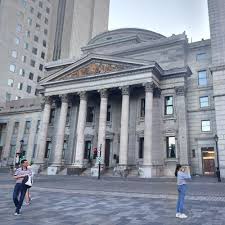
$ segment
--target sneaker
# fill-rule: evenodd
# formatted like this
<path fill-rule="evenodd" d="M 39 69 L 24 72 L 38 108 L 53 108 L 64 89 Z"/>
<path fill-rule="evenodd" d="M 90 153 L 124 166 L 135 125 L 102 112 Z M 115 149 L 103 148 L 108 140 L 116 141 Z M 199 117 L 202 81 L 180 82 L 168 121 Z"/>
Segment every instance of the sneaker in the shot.
<path fill-rule="evenodd" d="M 15 212 L 14 215 L 17 216 L 22 214 L 19 212 Z"/>
<path fill-rule="evenodd" d="M 176 218 L 180 218 L 180 213 L 176 213 Z"/>
<path fill-rule="evenodd" d="M 187 215 L 183 214 L 180 214 L 179 218 L 185 219 L 186 217 L 187 219 Z"/>

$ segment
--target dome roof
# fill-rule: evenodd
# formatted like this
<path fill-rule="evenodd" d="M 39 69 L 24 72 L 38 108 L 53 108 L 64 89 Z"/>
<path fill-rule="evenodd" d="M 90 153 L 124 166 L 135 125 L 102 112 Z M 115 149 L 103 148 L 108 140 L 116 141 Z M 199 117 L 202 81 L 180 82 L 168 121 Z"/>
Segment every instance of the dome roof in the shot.
<path fill-rule="evenodd" d="M 133 28 L 121 28 L 123 29 L 118 29 L 110 31 L 105 32 L 98 35 L 93 38 L 89 41 L 88 45 L 97 44 L 114 40 L 118 39 L 125 38 L 133 36 L 138 36 L 141 40 L 145 41 L 154 40 L 162 38 L 165 38 L 165 36 L 155 32 L 143 29 Z"/>

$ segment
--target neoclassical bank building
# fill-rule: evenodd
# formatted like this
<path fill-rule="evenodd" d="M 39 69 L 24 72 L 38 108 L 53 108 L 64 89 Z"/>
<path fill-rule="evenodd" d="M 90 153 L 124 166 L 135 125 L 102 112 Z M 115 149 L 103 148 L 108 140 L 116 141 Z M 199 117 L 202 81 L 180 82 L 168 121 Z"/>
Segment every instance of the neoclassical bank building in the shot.
<path fill-rule="evenodd" d="M 217 164 L 217 156 L 216 121 L 213 90 L 211 40 L 204 40 L 190 44 L 185 33 L 168 37 L 148 30 L 127 28 L 110 31 L 97 35 L 82 50 L 83 54 L 81 58 L 55 61 L 45 65 L 45 76 L 39 83 L 40 96 L 35 98 L 8 102 L 0 111 L 1 159 L 1 166 L 5 167 L 13 164 L 18 152 L 32 162 L 39 172 L 49 174 L 76 174 L 97 176 L 97 165 L 100 161 L 102 173 L 114 176 L 124 175 L 145 177 L 168 176 L 174 176 L 174 169 L 177 163 L 189 165 L 193 174 L 208 175 L 214 175 Z"/>

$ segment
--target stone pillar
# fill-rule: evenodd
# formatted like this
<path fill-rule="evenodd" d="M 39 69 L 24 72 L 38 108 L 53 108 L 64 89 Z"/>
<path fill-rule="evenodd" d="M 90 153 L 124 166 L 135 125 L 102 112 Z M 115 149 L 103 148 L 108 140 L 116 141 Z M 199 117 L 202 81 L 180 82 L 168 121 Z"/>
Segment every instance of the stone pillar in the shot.
<path fill-rule="evenodd" d="M 52 101 L 51 102 L 51 97 L 47 96 L 49 97 L 45 97 L 44 109 L 43 111 L 41 123 L 40 130 L 37 143 L 37 154 L 35 162 L 35 164 L 40 165 L 44 163 L 44 159 L 46 144 L 47 135 L 49 122 L 51 109 L 51 105 Z"/>
<path fill-rule="evenodd" d="M 68 109 L 68 96 L 66 95 L 62 95 L 61 98 L 61 106 L 59 118 L 58 125 L 57 124 L 56 141 L 55 148 L 53 154 L 54 154 L 52 166 L 57 166 L 57 167 L 61 166 L 62 156 L 64 142 L 65 130 L 66 124 L 66 120 Z"/>
<path fill-rule="evenodd" d="M 129 118 L 129 86 L 124 86 L 126 87 L 122 87 L 122 103 L 121 120 L 120 139 L 120 143 L 119 162 L 119 166 L 122 167 L 126 168 L 127 167 L 128 149 L 128 136 Z"/>
<path fill-rule="evenodd" d="M 11 137 L 12 139 L 13 130 L 15 122 L 14 120 L 9 120 L 7 124 L 7 132 L 5 144 L 3 148 L 3 157 L 1 158 L 5 159 L 4 158 L 8 159 L 10 151 Z"/>
<path fill-rule="evenodd" d="M 20 152 L 21 148 L 21 144 L 20 142 L 23 138 L 24 137 L 25 125 L 25 118 L 21 118 L 23 119 L 20 119 L 19 124 L 18 134 L 16 142 L 16 152 Z"/>
<path fill-rule="evenodd" d="M 187 165 L 189 164 L 188 155 L 188 137 L 187 118 L 186 100 L 185 95 L 185 88 L 184 86 L 180 86 L 175 88 L 176 92 L 176 105 L 180 107 L 177 108 L 178 130 L 178 141 L 179 145 L 177 147 L 179 146 L 179 151 L 177 151 L 177 155 L 178 153 L 180 154 L 176 157 L 179 157 L 179 163 L 183 165 Z"/>
<path fill-rule="evenodd" d="M 99 123 L 98 136 L 98 143 L 97 148 L 99 149 L 101 145 L 101 152 L 102 162 L 104 165 L 105 151 L 105 147 L 106 129 L 106 125 L 107 113 L 108 95 L 107 90 L 101 90 L 100 93 L 101 98 L 100 109 Z"/>
<path fill-rule="evenodd" d="M 29 137 L 28 143 L 27 147 L 26 158 L 29 162 L 31 162 L 34 148 L 34 144 L 36 133 L 37 128 L 37 124 L 38 120 L 34 120 L 34 118 L 33 118 L 31 123 L 31 127 Z"/>
<path fill-rule="evenodd" d="M 153 118 L 153 112 L 152 114 L 153 108 L 153 96 L 154 84 L 153 82 L 149 83 L 151 82 L 145 84 L 145 115 L 144 134 L 144 148 L 143 161 L 143 165 L 141 169 L 141 177 L 146 178 L 151 178 L 152 176 L 152 132 L 153 126 L 152 128 Z"/>
<path fill-rule="evenodd" d="M 78 118 L 77 131 L 76 151 L 75 154 L 75 166 L 79 168 L 81 168 L 85 165 L 83 165 L 84 157 L 84 131 L 86 122 L 87 106 L 87 96 L 86 92 L 81 92 L 80 95 L 80 102 Z"/>

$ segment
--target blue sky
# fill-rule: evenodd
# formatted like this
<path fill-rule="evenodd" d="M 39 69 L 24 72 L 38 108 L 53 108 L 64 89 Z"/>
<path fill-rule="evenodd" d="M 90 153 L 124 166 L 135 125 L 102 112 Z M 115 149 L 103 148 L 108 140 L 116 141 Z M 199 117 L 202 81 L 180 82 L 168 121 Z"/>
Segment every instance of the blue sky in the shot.
<path fill-rule="evenodd" d="M 142 28 L 154 31 L 162 34 L 166 36 L 171 36 L 172 34 L 176 34 L 183 33 L 185 30 L 190 42 L 191 41 L 197 41 L 203 38 L 207 40 L 210 36 L 209 32 L 207 0 L 111 0 L 110 5 L 109 30 L 115 29 L 119 28 L 130 27 Z"/>

